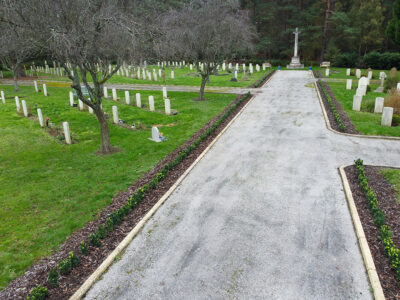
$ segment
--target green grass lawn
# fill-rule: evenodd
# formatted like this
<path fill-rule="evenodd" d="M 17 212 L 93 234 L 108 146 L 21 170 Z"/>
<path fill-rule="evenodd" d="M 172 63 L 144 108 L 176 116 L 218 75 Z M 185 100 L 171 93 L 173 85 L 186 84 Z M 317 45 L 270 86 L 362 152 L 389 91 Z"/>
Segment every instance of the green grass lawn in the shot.
<path fill-rule="evenodd" d="M 169 92 L 172 108 L 179 111 L 179 115 L 167 116 L 160 112 L 153 112 L 109 100 L 104 100 L 103 109 L 112 117 L 112 105 L 118 106 L 120 119 L 128 123 L 142 123 L 145 129 L 133 131 L 111 123 L 111 117 L 109 122 L 112 145 L 121 148 L 120 152 L 105 156 L 99 156 L 94 153 L 100 148 L 99 128 L 96 118 L 88 113 L 69 106 L 68 88 L 48 87 L 49 97 L 45 97 L 40 93 L 35 93 L 33 87 L 22 87 L 20 92 L 14 93 L 11 86 L 0 86 L 5 92 L 7 104 L 3 105 L 0 100 L 0 238 L 0 289 L 4 289 L 11 280 L 21 274 L 39 258 L 48 255 L 66 240 L 67 236 L 94 218 L 106 206 L 110 203 L 112 197 L 132 184 L 140 175 L 149 170 L 164 157 L 183 143 L 213 117 L 222 111 L 235 97 L 234 95 L 205 94 L 208 101 L 199 102 L 193 101 L 197 94 L 189 93 Z M 61 121 L 68 121 L 74 138 L 77 142 L 69 147 L 48 134 L 34 118 L 27 119 L 16 113 L 14 95 L 25 100 L 33 112 L 35 102 L 42 109 L 44 117 L 49 117 L 54 124 L 61 125 Z M 154 95 L 156 109 L 163 111 L 162 93 L 141 91 L 142 104 L 148 105 L 148 95 Z M 157 143 L 148 140 L 151 135 L 151 125 L 159 124 L 167 142 Z M 119 91 L 118 95 L 123 99 L 124 91 Z"/>
<path fill-rule="evenodd" d="M 387 95 L 383 93 L 368 92 L 363 98 L 361 110 L 360 112 L 352 110 L 353 96 L 356 94 L 357 82 L 353 82 L 353 86 L 352 90 L 346 90 L 346 83 L 342 83 L 330 82 L 329 85 L 335 95 L 337 100 L 341 103 L 345 111 L 358 131 L 366 135 L 372 135 L 393 136 L 400 137 L 400 126 L 392 127 L 381 126 L 381 114 L 377 114 L 369 112 L 374 109 L 375 97 L 384 97 Z M 374 90 L 379 86 L 375 85 L 371 85 L 371 90 Z"/>
<path fill-rule="evenodd" d="M 396 169 L 384 169 L 381 171 L 384 176 L 391 184 L 395 190 L 397 194 L 397 199 L 400 204 L 400 170 Z"/>
<path fill-rule="evenodd" d="M 272 71 L 271 67 L 265 71 L 256 72 L 255 67 L 254 68 L 254 73 L 245 80 L 243 78 L 243 72 L 238 72 L 238 81 L 234 82 L 230 81 L 234 74 L 222 70 L 219 72 L 220 76 L 210 75 L 210 82 L 205 86 L 212 87 L 216 86 L 223 87 L 248 87 L 254 83 L 263 76 L 263 75 Z M 166 85 L 177 85 L 196 86 L 200 86 L 201 82 L 201 77 L 196 77 L 197 73 L 193 68 L 192 72 L 188 66 L 184 68 L 176 68 L 174 69 L 170 68 L 166 69 Z M 109 83 L 134 84 L 153 84 L 164 85 L 163 79 L 158 76 L 158 66 L 148 66 L 148 70 L 153 74 L 153 70 L 155 68 L 158 80 L 157 81 L 151 80 L 135 79 L 123 76 L 115 75 L 106 82 Z M 39 72 L 40 79 L 56 80 L 68 81 L 68 78 Z M 171 71 L 174 70 L 174 79 L 171 78 Z M 4 73 L 6 77 L 10 77 L 11 74 Z M 88 78 L 89 81 L 92 80 Z"/>
<path fill-rule="evenodd" d="M 343 68 L 331 67 L 330 70 L 330 74 L 328 78 L 339 79 L 353 79 L 353 83 L 354 85 L 354 80 L 358 80 L 356 76 L 355 77 L 355 72 L 356 68 L 351 68 L 351 76 L 347 76 L 346 73 L 347 68 Z M 390 71 L 388 70 L 372 70 L 373 74 L 372 80 L 379 80 L 379 76 L 380 72 L 384 71 L 388 77 Z M 321 71 L 321 73 L 325 78 L 325 72 L 326 68 L 317 67 L 313 67 L 313 70 L 320 71 Z M 367 69 L 361 69 L 361 76 L 363 76 L 367 77 Z"/>

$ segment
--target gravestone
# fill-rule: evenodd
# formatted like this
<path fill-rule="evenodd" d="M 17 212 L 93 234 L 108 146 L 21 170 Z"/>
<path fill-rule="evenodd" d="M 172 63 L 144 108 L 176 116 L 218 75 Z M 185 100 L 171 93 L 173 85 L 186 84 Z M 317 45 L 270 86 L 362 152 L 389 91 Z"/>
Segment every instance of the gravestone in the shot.
<path fill-rule="evenodd" d="M 349 68 L 347 68 L 346 72 L 346 76 L 350 76 L 351 72 L 351 69 Z"/>
<path fill-rule="evenodd" d="M 243 71 L 246 71 L 246 65 L 244 64 L 242 64 Z"/>
<path fill-rule="evenodd" d="M 358 111 L 360 111 L 361 107 L 362 100 L 362 96 L 360 95 L 354 95 L 353 100 L 353 110 Z"/>
<path fill-rule="evenodd" d="M 136 103 L 137 107 L 141 108 L 141 97 L 140 93 L 136 93 Z"/>
<path fill-rule="evenodd" d="M 46 84 L 43 84 L 43 88 L 44 96 L 48 96 L 47 92 L 47 88 Z"/>
<path fill-rule="evenodd" d="M 38 120 L 39 118 L 39 123 L 41 127 L 44 127 L 44 121 L 41 109 L 39 107 L 37 110 Z"/>
<path fill-rule="evenodd" d="M 79 110 L 83 111 L 82 110 L 84 109 L 84 103 L 79 99 L 78 98 L 78 102 Z"/>
<path fill-rule="evenodd" d="M 234 72 L 234 79 L 236 79 L 237 81 L 238 73 L 236 69 Z"/>
<path fill-rule="evenodd" d="M 73 107 L 74 105 L 74 96 L 72 91 L 70 91 L 69 94 L 69 98 L 70 106 Z"/>
<path fill-rule="evenodd" d="M 193 69 L 193 65 L 191 63 L 189 67 L 190 67 L 190 71 L 191 70 Z"/>
<path fill-rule="evenodd" d="M 27 101 L 23 100 L 20 102 L 22 103 L 23 113 L 25 117 L 28 117 L 28 112 L 26 102 Z"/>
<path fill-rule="evenodd" d="M 34 81 L 34 87 L 36 92 L 39 92 L 38 87 L 37 81 Z"/>
<path fill-rule="evenodd" d="M 2 103 L 5 104 L 6 103 L 5 98 L 4 91 L 2 91 L 0 92 L 1 94 Z"/>
<path fill-rule="evenodd" d="M 92 107 L 88 106 L 89 113 L 92 114 L 94 113 L 92 112 L 94 112 Z"/>
<path fill-rule="evenodd" d="M 148 71 L 147 72 L 148 81 L 149 79 L 151 81 L 152 80 L 152 76 L 150 72 Z"/>
<path fill-rule="evenodd" d="M 260 67 L 257 63 L 256 66 L 256 72 L 260 72 Z"/>
<path fill-rule="evenodd" d="M 160 134 L 158 128 L 155 126 L 153 126 L 152 129 L 152 136 L 151 140 L 154 140 L 152 141 L 159 143 L 157 142 L 162 142 L 160 138 Z"/>
<path fill-rule="evenodd" d="M 162 89 L 163 94 L 163 98 L 167 98 L 168 97 L 167 94 L 167 89 L 168 88 L 164 87 Z"/>
<path fill-rule="evenodd" d="M 119 120 L 118 115 L 118 110 L 117 106 L 112 106 L 113 119 L 113 123 L 116 124 L 118 124 Z"/>
<path fill-rule="evenodd" d="M 383 110 L 381 124 L 383 126 L 387 126 L 391 127 L 393 115 L 393 108 L 391 107 L 384 107 Z"/>
<path fill-rule="evenodd" d="M 372 71 L 368 71 L 367 77 L 370 81 L 372 78 L 373 72 Z"/>
<path fill-rule="evenodd" d="M 16 104 L 17 112 L 20 112 L 20 104 L 19 97 L 17 96 L 15 96 L 15 100 Z"/>
<path fill-rule="evenodd" d="M 130 98 L 129 91 L 125 91 L 125 101 L 128 106 L 130 103 Z"/>
<path fill-rule="evenodd" d="M 351 90 L 352 88 L 352 79 L 347 79 L 346 82 L 346 88 L 347 90 Z"/>
<path fill-rule="evenodd" d="M 160 69 L 159 68 L 158 73 L 158 74 L 161 79 L 162 75 L 162 70 Z"/>
<path fill-rule="evenodd" d="M 400 82 L 398 83 L 397 84 L 397 90 L 400 90 Z"/>
<path fill-rule="evenodd" d="M 356 69 L 356 77 L 359 78 L 361 77 L 361 70 L 360 69 Z"/>
<path fill-rule="evenodd" d="M 384 98 L 382 97 L 377 97 L 375 101 L 374 113 L 381 113 L 383 112 L 384 102 Z"/>
<path fill-rule="evenodd" d="M 153 112 L 155 111 L 154 102 L 154 98 L 153 96 L 149 96 L 149 107 L 150 111 L 154 111 Z"/>
<path fill-rule="evenodd" d="M 222 70 L 225 71 L 226 69 L 226 65 L 225 61 L 222 65 Z"/>
<path fill-rule="evenodd" d="M 167 97 L 164 101 L 165 101 L 165 111 L 166 115 L 170 115 L 171 114 L 171 110 L 170 101 Z"/>
<path fill-rule="evenodd" d="M 108 90 L 106 86 L 104 86 L 103 89 L 103 93 L 105 98 L 108 98 Z"/>
<path fill-rule="evenodd" d="M 171 71 L 171 79 L 174 79 L 174 71 Z"/>
<path fill-rule="evenodd" d="M 63 128 L 65 139 L 66 144 L 71 145 L 72 142 L 71 141 L 70 131 L 68 122 L 63 122 Z"/>
<path fill-rule="evenodd" d="M 380 87 L 384 87 L 384 80 L 385 80 L 387 76 L 385 72 L 380 72 Z"/>
<path fill-rule="evenodd" d="M 117 101 L 117 92 L 115 88 L 112 88 L 112 96 L 114 101 Z"/>
<path fill-rule="evenodd" d="M 328 67 L 325 71 L 325 76 L 328 77 L 329 77 L 330 70 Z"/>

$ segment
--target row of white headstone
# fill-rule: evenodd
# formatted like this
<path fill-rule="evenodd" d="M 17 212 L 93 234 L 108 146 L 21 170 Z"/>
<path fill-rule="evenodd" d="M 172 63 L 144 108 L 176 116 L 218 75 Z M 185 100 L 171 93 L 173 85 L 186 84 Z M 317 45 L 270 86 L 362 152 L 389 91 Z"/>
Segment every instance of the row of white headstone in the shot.
<path fill-rule="evenodd" d="M 390 127 L 392 123 L 393 113 L 393 107 L 384 107 L 384 97 L 377 97 L 375 100 L 374 113 L 382 113 L 381 125 Z M 366 96 L 367 88 L 370 82 L 370 78 L 365 77 L 361 77 L 358 82 L 358 87 L 356 93 L 353 97 L 353 105 L 352 109 L 356 111 L 360 111 L 362 102 L 363 96 Z M 352 85 L 352 80 L 347 78 L 346 89 L 350 90 Z"/>
<path fill-rule="evenodd" d="M 172 114 L 171 113 L 171 108 L 170 101 L 168 98 L 167 91 L 166 87 L 163 87 L 162 90 L 164 101 L 165 109 L 165 113 L 168 115 Z M 155 112 L 154 96 L 150 96 L 148 97 L 149 103 L 149 110 Z M 135 98 L 136 96 L 136 106 L 140 108 L 142 107 L 141 102 L 141 95 L 140 93 L 136 93 Z M 125 91 L 125 103 L 130 106 L 130 96 L 129 91 Z M 116 101 L 118 100 L 117 95 L 117 90 L 114 88 L 112 88 L 112 98 L 115 102 Z M 105 98 L 108 98 L 108 88 L 104 87 L 103 93 Z"/>
<path fill-rule="evenodd" d="M 16 109 L 18 113 L 19 112 L 21 111 L 21 107 L 22 105 L 22 110 L 25 117 L 28 117 L 29 115 L 26 102 L 25 100 L 21 100 L 21 104 L 18 96 L 15 96 Z M 65 139 L 66 144 L 70 144 L 72 143 L 71 138 L 69 126 L 68 122 L 63 122 L 63 128 Z M 39 124 L 41 127 L 45 127 L 45 125 L 42 110 L 38 108 L 36 109 L 38 118 Z M 4 98 L 4 93 L 2 90 L 1 93 L 2 98 Z M 5 103 L 4 100 L 3 103 Z"/>

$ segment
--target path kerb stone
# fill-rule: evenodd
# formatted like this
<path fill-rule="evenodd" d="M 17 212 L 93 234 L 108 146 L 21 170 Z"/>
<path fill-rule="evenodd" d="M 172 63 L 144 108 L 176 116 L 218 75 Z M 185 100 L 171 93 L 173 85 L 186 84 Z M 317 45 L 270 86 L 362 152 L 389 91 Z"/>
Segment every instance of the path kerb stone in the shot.
<path fill-rule="evenodd" d="M 384 98 L 382 97 L 377 97 L 375 101 L 374 113 L 381 113 L 383 112 L 384 102 Z"/>
<path fill-rule="evenodd" d="M 391 107 L 384 107 L 383 110 L 381 124 L 383 126 L 388 126 L 390 127 L 392 123 L 393 113 L 393 108 Z"/>

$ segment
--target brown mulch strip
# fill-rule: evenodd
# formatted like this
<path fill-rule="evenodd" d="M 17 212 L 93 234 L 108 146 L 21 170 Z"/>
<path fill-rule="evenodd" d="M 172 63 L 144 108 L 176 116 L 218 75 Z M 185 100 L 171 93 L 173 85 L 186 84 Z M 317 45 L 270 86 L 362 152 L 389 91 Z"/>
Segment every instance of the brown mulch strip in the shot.
<path fill-rule="evenodd" d="M 392 267 L 389 259 L 384 252 L 384 247 L 383 243 L 379 238 L 379 231 L 377 227 L 374 223 L 372 215 L 369 209 L 367 200 L 358 181 L 355 164 L 345 168 L 346 175 L 350 185 L 352 193 L 363 227 L 374 261 L 377 272 L 386 298 L 389 299 L 400 299 L 400 288 L 399 281 L 396 276 L 396 273 Z M 386 216 L 385 224 L 390 226 L 393 236 L 392 238 L 398 249 L 400 245 L 400 206 L 397 202 L 396 193 L 391 185 L 379 171 L 384 167 L 368 166 L 364 166 L 370 185 L 376 194 L 378 199 L 378 205 L 384 212 Z"/>
<path fill-rule="evenodd" d="M 251 98 L 244 100 L 216 130 L 195 149 L 179 164 L 170 171 L 165 179 L 158 184 L 156 189 L 150 189 L 146 196 L 136 208 L 132 209 L 120 224 L 105 239 L 101 240 L 102 245 L 99 249 L 88 244 L 89 234 L 96 232 L 99 224 L 104 223 L 108 215 L 122 206 L 134 193 L 140 187 L 147 183 L 167 164 L 173 161 L 181 151 L 193 142 L 217 121 L 235 103 L 242 97 L 238 96 L 226 109 L 204 126 L 183 145 L 167 156 L 150 171 L 145 174 L 125 191 L 121 192 L 112 199 L 112 203 L 103 210 L 97 218 L 69 236 L 66 242 L 60 246 L 60 250 L 48 257 L 42 259 L 32 266 L 22 275 L 11 282 L 0 294 L 0 299 L 25 299 L 32 288 L 39 284 L 49 288 L 49 299 L 68 299 L 91 274 L 116 247 L 131 230 L 165 193 L 197 158 L 212 141 L 235 116 L 240 110 Z M 81 262 L 67 276 L 60 276 L 59 287 L 51 288 L 47 282 L 48 271 L 57 265 L 60 260 L 65 259 L 70 251 L 74 251 L 81 258 Z M 80 250 L 80 243 L 84 239 L 88 245 L 88 255 L 82 256 Z"/>
<path fill-rule="evenodd" d="M 341 119 L 344 125 L 346 126 L 345 133 L 354 134 L 360 134 L 355 128 L 353 124 L 341 105 L 336 99 L 329 85 L 325 82 L 321 81 L 321 82 L 325 89 L 328 94 L 332 100 Z M 340 132 L 338 125 L 330 108 L 325 95 L 322 90 L 319 82 L 317 81 L 316 83 L 322 99 L 329 120 L 332 128 L 335 130 Z"/>

